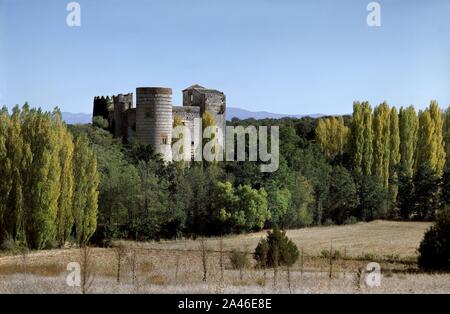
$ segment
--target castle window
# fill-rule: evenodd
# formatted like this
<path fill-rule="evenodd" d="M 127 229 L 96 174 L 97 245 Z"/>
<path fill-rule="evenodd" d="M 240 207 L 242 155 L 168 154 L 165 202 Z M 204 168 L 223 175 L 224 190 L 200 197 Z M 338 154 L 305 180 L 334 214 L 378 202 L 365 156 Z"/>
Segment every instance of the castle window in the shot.
<path fill-rule="evenodd" d="M 190 97 L 190 101 L 192 104 L 193 100 L 193 95 L 191 92 Z"/>
<path fill-rule="evenodd" d="M 167 135 L 163 135 L 162 138 L 162 144 L 166 145 L 168 141 L 168 139 Z"/>
<path fill-rule="evenodd" d="M 151 112 L 150 111 L 146 111 L 145 114 L 145 118 L 150 118 L 151 116 Z"/>

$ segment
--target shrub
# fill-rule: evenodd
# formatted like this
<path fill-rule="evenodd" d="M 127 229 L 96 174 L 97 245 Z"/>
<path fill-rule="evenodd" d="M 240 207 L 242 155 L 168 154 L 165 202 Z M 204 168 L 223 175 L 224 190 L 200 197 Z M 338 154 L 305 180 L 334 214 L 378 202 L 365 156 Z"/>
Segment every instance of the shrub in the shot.
<path fill-rule="evenodd" d="M 438 214 L 435 224 L 429 228 L 427 232 L 426 232 L 418 250 L 419 254 L 418 260 L 418 264 L 420 268 L 426 271 L 450 271 L 450 208 L 447 207 Z"/>
<path fill-rule="evenodd" d="M 285 231 L 281 231 L 278 227 L 274 227 L 273 231 L 269 231 L 266 239 L 261 239 L 257 246 L 255 250 L 254 257 L 260 266 L 262 265 L 266 265 L 270 267 L 283 265 L 290 266 L 294 264 L 297 260 L 299 256 L 299 252 L 297 247 L 286 235 Z M 267 249 L 267 258 L 268 259 L 264 260 L 265 251 L 265 247 L 269 248 Z"/>
<path fill-rule="evenodd" d="M 250 264 L 248 257 L 246 252 L 241 252 L 234 250 L 232 250 L 229 257 L 230 262 L 233 269 L 242 269 L 248 267 Z"/>
<path fill-rule="evenodd" d="M 339 250 L 333 250 L 331 256 L 332 259 L 334 260 L 341 259 L 343 256 Z M 330 259 L 330 250 L 325 249 L 321 251 L 321 257 L 326 259 Z"/>

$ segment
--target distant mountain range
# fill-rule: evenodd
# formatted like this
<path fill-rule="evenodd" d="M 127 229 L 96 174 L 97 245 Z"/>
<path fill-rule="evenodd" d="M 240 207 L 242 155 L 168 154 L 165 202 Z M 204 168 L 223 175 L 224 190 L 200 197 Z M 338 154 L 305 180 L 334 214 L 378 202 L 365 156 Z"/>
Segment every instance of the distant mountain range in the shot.
<path fill-rule="evenodd" d="M 323 116 L 323 114 L 318 114 L 298 115 L 286 114 L 274 113 L 263 111 L 249 111 L 244 109 L 232 107 L 227 107 L 226 112 L 226 120 L 230 120 L 234 117 L 241 119 L 247 119 L 251 118 L 258 119 L 278 119 L 286 117 L 295 118 L 301 118 L 307 116 L 314 118 L 317 118 Z"/>
<path fill-rule="evenodd" d="M 298 118 L 308 116 L 313 118 L 317 118 L 323 116 L 322 114 L 297 115 L 274 113 L 263 111 L 249 111 L 244 109 L 232 107 L 228 107 L 226 113 L 226 119 L 230 120 L 235 117 L 242 120 L 251 118 L 258 119 L 267 119 L 265 118 L 277 119 L 285 117 Z M 92 122 L 92 115 L 84 113 L 78 113 L 62 112 L 62 116 L 64 120 L 67 124 L 84 124 Z"/>

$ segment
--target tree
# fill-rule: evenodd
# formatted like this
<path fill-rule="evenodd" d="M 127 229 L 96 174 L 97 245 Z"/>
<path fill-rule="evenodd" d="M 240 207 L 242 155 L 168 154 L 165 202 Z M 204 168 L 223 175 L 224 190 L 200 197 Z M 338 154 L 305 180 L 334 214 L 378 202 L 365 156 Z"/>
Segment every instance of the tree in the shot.
<path fill-rule="evenodd" d="M 443 138 L 445 145 L 446 161 L 445 165 L 445 169 L 450 169 L 450 106 L 446 108 L 444 119 L 444 129 L 443 134 L 444 132 Z"/>
<path fill-rule="evenodd" d="M 12 188 L 11 175 L 10 177 L 11 169 L 11 162 L 8 157 L 8 150 L 7 145 L 8 135 L 8 131 L 10 127 L 10 119 L 6 108 L 2 108 L 0 112 L 0 177 L 2 178 L 0 181 L 0 241 L 7 237 L 8 234 L 7 229 L 7 225 L 5 221 L 5 217 L 8 209 L 7 204 L 9 197 L 10 192 Z"/>
<path fill-rule="evenodd" d="M 327 162 L 324 156 L 317 145 L 310 145 L 300 151 L 300 159 L 298 167 L 300 168 L 300 172 L 311 184 L 313 188 L 314 204 L 312 214 L 314 223 L 321 224 L 323 219 L 323 203 L 326 199 L 329 187 L 329 176 L 331 171 L 331 167 Z"/>
<path fill-rule="evenodd" d="M 389 177 L 390 148 L 390 111 L 389 107 L 386 102 L 385 102 L 380 105 L 374 109 L 373 118 L 373 167 L 372 173 L 376 176 L 381 179 L 383 183 L 386 188 L 388 187 Z"/>
<path fill-rule="evenodd" d="M 63 123 L 61 114 L 59 110 L 55 110 L 53 117 L 59 145 L 59 159 L 61 171 L 60 176 L 60 192 L 58 200 L 57 223 L 57 229 L 56 238 L 60 246 L 63 246 L 68 239 L 71 233 L 74 220 L 72 211 L 74 186 L 73 165 L 73 149 L 74 151 L 73 139 L 71 135 L 68 131 L 66 125 Z"/>
<path fill-rule="evenodd" d="M 337 156 L 342 156 L 346 151 L 348 147 L 349 136 L 350 134 L 349 129 L 344 123 L 342 116 L 337 117 L 325 118 L 319 119 L 318 124 L 316 128 L 316 139 L 328 160 L 333 160 Z"/>
<path fill-rule="evenodd" d="M 398 183 L 398 200 L 397 204 L 400 212 L 400 217 L 403 219 L 411 219 L 415 209 L 415 199 L 413 178 L 407 175 L 407 171 L 404 171 L 401 167 Z"/>
<path fill-rule="evenodd" d="M 434 154 L 435 154 L 434 159 L 434 168 L 433 168 L 436 172 L 437 176 L 441 177 L 442 175 L 445 164 L 446 156 L 445 152 L 445 148 L 443 136 L 443 126 L 444 122 L 442 116 L 442 112 L 437 102 L 432 100 L 428 109 L 430 113 L 431 118 L 433 122 L 434 126 L 433 140 L 436 142 L 434 146 L 436 150 Z"/>
<path fill-rule="evenodd" d="M 440 206 L 440 198 L 439 194 L 440 188 L 440 179 L 437 175 L 434 169 L 425 165 L 419 168 L 416 173 L 413 179 L 414 189 L 415 206 L 414 211 L 415 218 L 421 220 L 430 220 L 435 217 L 435 213 Z"/>
<path fill-rule="evenodd" d="M 450 271 L 450 244 L 449 246 L 450 238 L 450 210 L 447 206 L 439 213 L 435 222 L 425 234 L 418 250 L 419 254 L 418 260 L 418 264 L 421 269 L 428 271 Z"/>
<path fill-rule="evenodd" d="M 360 102 L 354 102 L 353 108 L 352 125 L 351 131 L 352 141 L 352 162 L 354 173 L 358 177 L 371 175 L 372 171 L 373 155 L 373 140 L 372 117 L 372 110 L 368 102 L 358 103 Z"/>
<path fill-rule="evenodd" d="M 415 166 L 416 172 L 421 166 L 429 167 L 435 172 L 438 177 L 442 176 L 445 163 L 445 151 L 443 139 L 443 121 L 441 112 L 436 102 L 432 101 L 427 109 L 419 113 L 419 121 L 418 142 L 416 150 L 416 161 Z"/>
<path fill-rule="evenodd" d="M 7 158 L 10 168 L 9 177 L 11 188 L 6 203 L 7 210 L 4 217 L 7 232 L 11 238 L 15 241 L 21 238 L 23 241 L 23 227 L 22 220 L 24 207 L 23 186 L 23 175 L 25 171 L 23 162 L 24 154 L 24 148 L 21 121 L 21 112 L 19 106 L 14 106 L 10 120 L 8 134 L 6 140 Z"/>
<path fill-rule="evenodd" d="M 374 176 L 363 177 L 361 182 L 361 186 L 359 187 L 360 193 L 360 218 L 366 221 L 371 221 L 371 220 L 384 218 L 386 215 L 388 205 L 389 197 L 388 192 L 383 183 L 378 177 Z"/>
<path fill-rule="evenodd" d="M 398 189 L 398 172 L 400 160 L 400 142 L 399 123 L 399 119 L 397 111 L 394 106 L 390 111 L 390 137 L 389 141 L 390 143 L 389 147 L 390 151 L 389 170 L 389 174 L 388 178 L 389 184 L 389 189 L 391 209 L 391 217 L 398 216 L 395 212 L 395 208 L 397 203 Z"/>
<path fill-rule="evenodd" d="M 256 230 L 262 229 L 266 221 L 270 219 L 271 215 L 268 209 L 267 194 L 264 188 L 258 190 L 254 189 L 247 185 L 239 185 L 235 190 L 229 181 L 224 183 L 218 182 L 217 185 L 217 199 L 214 203 L 214 207 L 220 210 L 219 216 L 221 221 L 228 223 L 233 230 L 238 232 Z"/>
<path fill-rule="evenodd" d="M 357 187 L 350 172 L 342 166 L 335 166 L 330 176 L 330 186 L 329 195 L 325 206 L 326 210 L 325 214 L 327 218 L 331 219 L 338 224 L 342 224 L 345 220 L 351 216 L 359 203 Z"/>
<path fill-rule="evenodd" d="M 44 113 L 40 110 L 30 110 L 29 112 L 25 109 L 23 124 L 24 144 L 27 155 L 25 160 L 23 189 L 24 201 L 24 229 L 26 242 L 31 249 L 40 249 L 55 238 L 56 232 L 56 218 L 57 214 L 60 183 L 60 178 L 61 166 L 60 168 L 58 149 L 59 145 L 57 139 L 49 113 Z"/>
<path fill-rule="evenodd" d="M 278 188 L 274 188 L 276 189 L 269 191 L 268 196 L 269 210 L 271 214 L 271 223 L 278 224 L 282 223 L 283 219 L 288 212 L 291 205 L 291 201 L 292 197 L 291 192 L 286 188 L 282 189 Z"/>
<path fill-rule="evenodd" d="M 415 156 L 417 141 L 418 126 L 419 122 L 417 115 L 413 106 L 411 106 L 405 109 L 401 107 L 399 115 L 400 151 L 400 167 L 406 177 L 412 178 L 414 171 Z"/>
<path fill-rule="evenodd" d="M 292 266 L 299 257 L 299 252 L 297 246 L 286 236 L 286 232 L 281 230 L 276 226 L 275 226 L 272 231 L 268 231 L 267 238 L 265 239 L 261 239 L 256 248 L 255 249 L 254 257 L 258 264 L 264 267 L 267 266 L 271 267 L 284 265 L 288 266 Z"/>
<path fill-rule="evenodd" d="M 73 210 L 73 214 L 75 225 L 75 235 L 79 245 L 85 245 L 96 229 L 96 221 L 98 205 L 98 188 L 99 180 L 97 172 L 97 164 L 95 152 L 89 150 L 87 138 L 84 136 L 78 136 L 75 142 L 74 148 L 73 173 L 76 178 L 74 188 Z"/>

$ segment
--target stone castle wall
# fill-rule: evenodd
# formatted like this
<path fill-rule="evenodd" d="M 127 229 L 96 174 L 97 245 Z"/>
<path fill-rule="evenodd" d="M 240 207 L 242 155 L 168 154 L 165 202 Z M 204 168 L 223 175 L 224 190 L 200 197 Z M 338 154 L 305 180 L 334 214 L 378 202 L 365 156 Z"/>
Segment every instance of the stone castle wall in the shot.
<path fill-rule="evenodd" d="M 190 129 L 192 145 L 191 149 L 192 155 L 195 150 L 194 143 L 201 143 L 201 119 L 204 112 L 209 111 L 212 115 L 216 123 L 224 132 L 225 128 L 225 109 L 226 102 L 224 93 L 215 90 L 207 89 L 198 85 L 194 85 L 183 91 L 183 106 L 172 106 L 172 92 L 171 88 L 153 87 L 142 87 L 136 89 L 136 108 L 133 108 L 133 93 L 116 95 L 112 97 L 94 97 L 93 116 L 101 116 L 109 121 L 109 129 L 115 137 L 122 138 L 125 143 L 135 139 L 143 144 L 151 144 L 156 152 L 161 154 L 166 161 L 173 159 L 171 149 L 173 121 L 176 116 L 180 117 L 183 124 Z"/>

